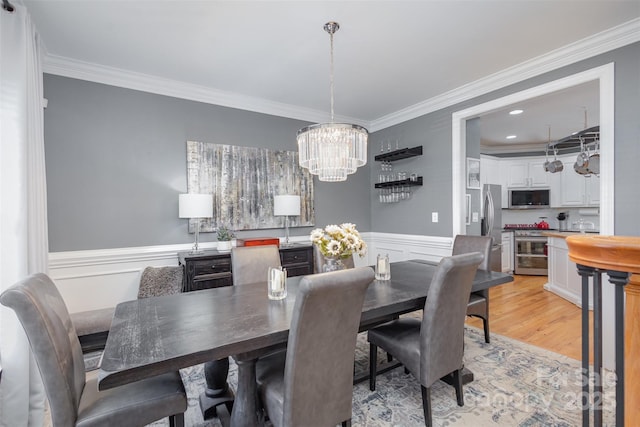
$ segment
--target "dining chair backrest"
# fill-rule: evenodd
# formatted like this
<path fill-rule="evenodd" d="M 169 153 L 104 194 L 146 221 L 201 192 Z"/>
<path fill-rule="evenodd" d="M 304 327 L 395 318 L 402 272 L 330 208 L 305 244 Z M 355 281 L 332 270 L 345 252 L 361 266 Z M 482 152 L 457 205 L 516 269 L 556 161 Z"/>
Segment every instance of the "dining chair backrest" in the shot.
<path fill-rule="evenodd" d="M 421 352 L 420 369 L 420 380 L 423 385 L 428 387 L 440 378 L 462 367 L 464 325 L 467 305 L 474 277 L 478 267 L 482 260 L 482 254 L 473 251 L 473 253 L 444 257 L 439 264 L 428 291 L 423 313 L 420 336 L 420 348 Z"/>
<path fill-rule="evenodd" d="M 307 425 L 334 425 L 351 418 L 353 389 L 353 364 L 357 334 L 366 290 L 374 278 L 374 271 L 368 267 L 358 268 L 305 276 L 300 282 L 293 313 L 287 348 L 284 378 L 284 425 L 290 426 Z"/>
<path fill-rule="evenodd" d="M 277 246 L 273 245 L 265 245 L 263 246 L 233 247 L 231 253 L 231 257 L 233 285 L 242 285 L 267 281 L 269 267 L 277 268 L 281 266 L 280 254 Z"/>
<path fill-rule="evenodd" d="M 318 246 L 314 244 L 313 246 L 314 262 L 314 273 L 319 273 L 323 272 L 323 266 L 325 263 L 325 258 Z M 347 269 L 354 268 L 355 264 L 354 263 L 353 255 L 342 259 L 342 263 Z"/>
<path fill-rule="evenodd" d="M 167 266 L 165 267 L 146 267 L 143 271 L 141 275 L 138 292 L 138 299 L 142 298 L 176 294 L 182 292 L 183 278 L 183 266 Z"/>
<path fill-rule="evenodd" d="M 47 275 L 40 273 L 30 276 L 4 291 L 0 297 L 0 303 L 14 310 L 24 329 L 40 371 L 49 403 L 53 425 L 73 426 L 76 422 L 80 400 L 85 384 L 85 366 L 79 340 L 65 304 L 55 285 Z"/>
<path fill-rule="evenodd" d="M 457 235 L 454 240 L 452 252 L 452 255 L 458 255 L 473 252 L 480 252 L 483 256 L 483 260 L 477 269 L 486 270 L 490 270 L 491 250 L 493 243 L 493 237 L 489 236 L 459 235 Z"/>

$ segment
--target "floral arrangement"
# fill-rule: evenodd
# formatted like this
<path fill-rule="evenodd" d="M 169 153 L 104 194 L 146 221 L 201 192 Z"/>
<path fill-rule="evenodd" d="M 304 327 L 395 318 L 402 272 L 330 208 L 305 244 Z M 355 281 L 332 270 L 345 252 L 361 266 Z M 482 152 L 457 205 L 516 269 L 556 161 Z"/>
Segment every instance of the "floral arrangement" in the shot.
<path fill-rule="evenodd" d="M 366 253 L 367 247 L 356 228 L 355 224 L 348 223 L 344 223 L 340 225 L 327 225 L 324 229 L 320 228 L 315 229 L 311 232 L 310 237 L 311 241 L 319 248 L 322 254 L 326 257 L 346 258 L 354 254 L 358 254 L 362 258 Z"/>

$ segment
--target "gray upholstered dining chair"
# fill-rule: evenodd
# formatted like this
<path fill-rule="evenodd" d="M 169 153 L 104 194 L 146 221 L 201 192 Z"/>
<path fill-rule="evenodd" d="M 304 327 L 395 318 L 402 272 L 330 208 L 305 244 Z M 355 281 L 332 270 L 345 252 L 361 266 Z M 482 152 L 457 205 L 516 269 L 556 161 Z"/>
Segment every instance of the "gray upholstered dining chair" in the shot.
<path fill-rule="evenodd" d="M 453 246 L 452 255 L 457 255 L 472 252 L 480 252 L 484 257 L 478 268 L 482 270 L 490 270 L 491 250 L 493 243 L 493 238 L 489 236 L 457 235 L 454 240 Z M 486 343 L 490 343 L 489 308 L 489 289 L 483 290 L 471 293 L 467 307 L 467 315 L 481 318 L 483 322 L 484 335 Z"/>
<path fill-rule="evenodd" d="M 28 277 L 4 291 L 0 297 L 0 303 L 14 310 L 26 333 L 34 356 L 39 368 L 49 402 L 53 426 L 57 427 L 80 426 L 143 426 L 168 416 L 171 426 L 183 426 L 187 400 L 184 385 L 178 372 L 165 374 L 104 391 L 98 391 L 97 378 L 87 379 L 81 347 L 65 304 L 55 285 L 47 275 L 40 273 Z"/>
<path fill-rule="evenodd" d="M 378 347 L 391 354 L 410 372 L 418 379 L 421 385 L 424 417 L 426 426 L 432 426 L 430 386 L 441 378 L 453 373 L 454 383 L 458 405 L 463 406 L 462 376 L 464 344 L 464 325 L 467 302 L 476 270 L 482 259 L 482 254 L 474 253 L 444 257 L 439 263 L 430 285 L 424 307 L 422 320 L 406 317 L 391 321 L 368 331 L 368 339 L 370 343 L 370 388 L 373 392 L 376 386 L 377 354 Z"/>
<path fill-rule="evenodd" d="M 262 282 L 266 282 L 269 267 L 280 267 L 281 263 L 280 254 L 277 246 L 273 245 L 266 245 L 262 246 L 234 247 L 231 252 L 231 257 L 233 285 L 239 285 Z"/>
<path fill-rule="evenodd" d="M 331 426 L 340 423 L 344 426 L 350 425 L 352 410 L 353 382 L 353 365 L 357 335 L 366 289 L 374 278 L 373 270 L 369 266 L 306 276 L 300 281 L 295 302 L 286 352 L 277 353 L 260 359 L 256 366 L 259 396 L 267 415 L 274 426 Z"/>
<path fill-rule="evenodd" d="M 320 250 L 317 245 L 313 245 L 314 267 L 314 273 L 319 273 L 323 272 L 323 266 L 325 263 L 325 258 Z M 343 265 L 348 269 L 350 268 L 354 268 L 355 264 L 354 263 L 353 255 L 352 255 L 342 260 Z"/>

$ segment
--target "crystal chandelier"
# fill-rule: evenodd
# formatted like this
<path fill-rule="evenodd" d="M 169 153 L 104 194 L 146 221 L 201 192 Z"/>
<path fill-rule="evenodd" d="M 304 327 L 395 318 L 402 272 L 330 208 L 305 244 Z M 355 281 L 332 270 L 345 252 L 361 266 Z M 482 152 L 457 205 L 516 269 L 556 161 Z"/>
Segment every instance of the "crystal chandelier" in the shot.
<path fill-rule="evenodd" d="M 297 134 L 297 139 L 299 150 L 299 162 L 301 166 L 308 169 L 311 174 L 318 175 L 320 181 L 332 182 L 345 181 L 348 174 L 354 174 L 357 168 L 366 164 L 367 158 L 367 149 L 368 131 L 364 127 L 354 124 L 334 123 L 334 118 L 333 35 L 339 28 L 339 24 L 335 22 L 329 22 L 324 25 L 324 30 L 329 33 L 331 44 L 330 88 L 331 92 L 330 104 L 331 122 L 311 125 L 300 129 Z"/>

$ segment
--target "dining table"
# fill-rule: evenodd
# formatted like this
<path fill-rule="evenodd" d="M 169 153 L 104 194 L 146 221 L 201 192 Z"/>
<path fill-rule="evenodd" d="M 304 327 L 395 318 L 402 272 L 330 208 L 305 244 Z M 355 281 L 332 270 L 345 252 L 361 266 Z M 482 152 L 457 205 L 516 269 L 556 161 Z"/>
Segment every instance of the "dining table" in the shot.
<path fill-rule="evenodd" d="M 259 424 L 255 365 L 258 358 L 268 352 L 285 346 L 287 340 L 299 283 L 304 276 L 287 278 L 287 297 L 281 300 L 270 300 L 267 295 L 267 277 L 263 283 L 223 287 L 123 302 L 117 305 L 102 358 L 99 374 L 99 390 L 105 390 L 153 376 L 199 364 L 233 357 L 238 367 L 238 383 L 230 420 L 231 426 L 254 426 Z M 404 314 L 423 309 L 432 278 L 438 265 L 421 259 L 390 263 L 391 280 L 374 280 L 368 287 L 362 309 L 360 330 L 363 331 Z M 512 275 L 499 272 L 477 270 L 471 291 L 478 291 L 513 281 Z"/>

